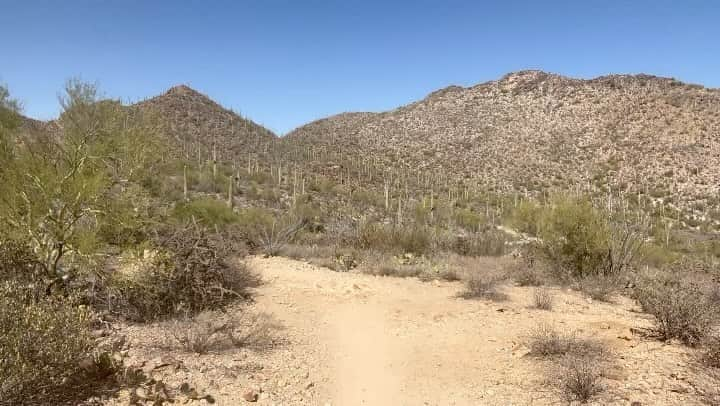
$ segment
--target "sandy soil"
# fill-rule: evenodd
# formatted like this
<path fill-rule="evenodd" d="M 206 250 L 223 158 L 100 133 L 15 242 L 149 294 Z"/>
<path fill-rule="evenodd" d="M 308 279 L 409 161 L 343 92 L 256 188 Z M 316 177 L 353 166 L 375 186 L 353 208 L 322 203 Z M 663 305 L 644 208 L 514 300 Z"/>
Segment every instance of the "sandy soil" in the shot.
<path fill-rule="evenodd" d="M 559 329 L 602 340 L 611 349 L 614 365 L 602 379 L 607 390 L 592 402 L 596 404 L 641 405 L 686 405 L 701 404 L 695 389 L 699 378 L 691 367 L 692 354 L 681 345 L 661 343 L 632 333 L 631 328 L 648 327 L 651 321 L 628 300 L 620 299 L 614 304 L 592 302 L 577 293 L 556 288 L 553 311 L 530 309 L 534 289 L 504 285 L 505 301 L 467 300 L 458 297 L 462 283 L 405 279 L 336 272 L 284 258 L 252 258 L 247 262 L 266 282 L 258 291 L 251 311 L 268 313 L 279 327 L 269 348 L 229 349 L 203 355 L 190 354 L 157 346 L 163 325 L 128 326 L 123 329 L 131 344 L 131 358 L 152 360 L 147 368 L 170 383 L 191 382 L 201 391 L 212 394 L 220 405 L 245 404 L 243 397 L 250 389 L 259 395 L 257 403 L 267 405 L 548 405 L 561 403 L 563 399 L 546 372 L 553 363 L 528 356 L 527 336 L 541 322 L 551 323 Z"/>

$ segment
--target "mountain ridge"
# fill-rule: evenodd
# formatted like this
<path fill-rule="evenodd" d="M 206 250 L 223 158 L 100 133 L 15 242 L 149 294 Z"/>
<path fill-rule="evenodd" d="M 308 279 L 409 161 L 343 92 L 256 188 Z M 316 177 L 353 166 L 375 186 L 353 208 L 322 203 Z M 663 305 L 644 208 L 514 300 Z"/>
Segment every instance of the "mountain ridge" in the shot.
<path fill-rule="evenodd" d="M 591 79 L 575 79 L 539 71 L 521 71 L 505 75 L 499 79 L 468 87 L 451 86 L 433 92 L 422 99 L 388 111 L 359 116 L 345 113 L 309 123 L 290 132 L 285 138 L 301 144 L 319 144 L 344 150 L 354 155 L 379 157 L 388 165 L 402 165 L 420 170 L 442 172 L 454 180 L 481 184 L 485 187 L 525 193 L 537 193 L 551 189 L 581 188 L 589 192 L 623 191 L 652 200 L 674 201 L 687 208 L 702 202 L 717 208 L 718 187 L 714 180 L 720 177 L 720 90 L 647 74 L 627 75 L 607 75 Z"/>

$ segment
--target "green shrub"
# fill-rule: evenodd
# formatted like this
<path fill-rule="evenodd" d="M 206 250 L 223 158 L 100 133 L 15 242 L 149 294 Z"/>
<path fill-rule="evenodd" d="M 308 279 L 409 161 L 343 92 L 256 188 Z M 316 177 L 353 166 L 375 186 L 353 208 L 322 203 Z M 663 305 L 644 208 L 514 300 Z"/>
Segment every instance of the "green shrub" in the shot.
<path fill-rule="evenodd" d="M 556 265 L 559 271 L 569 275 L 575 277 L 601 272 L 609 251 L 609 226 L 606 218 L 587 201 L 561 197 L 554 200 L 551 206 L 544 210 L 541 217 L 539 235 L 541 241 L 541 251 L 550 262 Z"/>
<path fill-rule="evenodd" d="M 378 224 L 366 223 L 359 226 L 357 233 L 357 239 L 355 243 L 359 249 L 368 249 L 377 250 L 383 252 L 390 252 L 398 254 L 411 253 L 419 255 L 423 255 L 430 252 L 432 242 L 429 228 L 417 226 L 391 226 Z"/>
<path fill-rule="evenodd" d="M 224 226 L 238 222 L 238 217 L 228 205 L 223 201 L 210 198 L 203 198 L 184 203 L 180 203 L 176 205 L 173 211 L 173 217 L 183 224 L 194 220 L 206 226 L 214 227 L 215 226 Z"/>
<path fill-rule="evenodd" d="M 645 240 L 646 228 L 643 221 L 637 225 L 624 218 L 615 219 L 608 213 L 594 207 L 588 199 L 563 196 L 558 196 L 553 199 L 550 205 L 544 208 L 540 218 L 538 233 L 540 240 L 536 243 L 540 257 L 551 264 L 556 277 L 563 279 L 580 279 L 590 276 L 616 276 L 627 271 L 634 262 Z"/>
<path fill-rule="evenodd" d="M 453 219 L 456 225 L 462 228 L 467 231 L 479 231 L 482 225 L 486 224 L 486 220 L 484 216 L 469 209 L 458 209 L 453 212 Z"/>
<path fill-rule="evenodd" d="M 71 385 L 80 374 L 79 362 L 88 357 L 94 345 L 88 330 L 90 315 L 86 309 L 72 305 L 66 301 L 54 298 L 35 300 L 25 285 L 12 281 L 0 282 L 0 365 L 0 404 L 27 404 L 36 403 L 51 404 L 73 392 Z"/>
<path fill-rule="evenodd" d="M 538 224 L 543 208 L 536 203 L 528 200 L 522 200 L 511 212 L 509 222 L 512 227 L 518 231 L 531 235 L 536 236 L 538 235 Z"/>

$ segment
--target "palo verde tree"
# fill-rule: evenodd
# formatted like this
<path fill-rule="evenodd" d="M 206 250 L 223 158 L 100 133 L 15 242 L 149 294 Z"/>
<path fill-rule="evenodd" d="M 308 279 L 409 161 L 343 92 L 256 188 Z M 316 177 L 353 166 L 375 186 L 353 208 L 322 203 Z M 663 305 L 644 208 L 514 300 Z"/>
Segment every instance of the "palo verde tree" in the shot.
<path fill-rule="evenodd" d="M 158 156 L 153 127 L 116 101 L 100 100 L 96 86 L 71 79 L 66 86 L 64 95 L 60 97 L 62 112 L 58 120 L 58 133 L 19 134 L 20 142 L 6 142 L 3 170 L 0 174 L 4 189 L 0 201 L 0 223 L 11 237 L 29 245 L 52 280 L 62 277 L 65 272 L 82 261 L 91 261 L 103 243 L 103 230 L 136 225 L 144 210 L 136 195 L 143 194 L 141 188 L 133 188 L 152 172 L 152 166 Z"/>

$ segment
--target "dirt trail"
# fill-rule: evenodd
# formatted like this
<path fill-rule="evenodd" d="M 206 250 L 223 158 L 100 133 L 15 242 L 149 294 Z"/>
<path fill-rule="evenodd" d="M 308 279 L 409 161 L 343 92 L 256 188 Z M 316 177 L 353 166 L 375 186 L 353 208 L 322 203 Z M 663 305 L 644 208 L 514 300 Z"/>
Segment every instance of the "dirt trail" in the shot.
<path fill-rule="evenodd" d="M 554 363 L 527 356 L 526 342 L 529 332 L 541 322 L 553 323 L 557 329 L 603 340 L 611 350 L 615 365 L 603 378 L 604 393 L 595 399 L 595 404 L 686 405 L 700 404 L 694 386 L 698 380 L 690 366 L 692 358 L 685 346 L 666 344 L 634 335 L 630 328 L 650 326 L 647 316 L 639 313 L 628 299 L 614 304 L 591 302 L 576 292 L 554 288 L 553 311 L 530 310 L 534 289 L 511 286 L 501 287 L 508 299 L 501 302 L 460 299 L 461 282 L 423 282 L 413 278 L 405 279 L 336 272 L 287 258 L 249 258 L 248 265 L 266 281 L 258 290 L 251 311 L 269 313 L 281 327 L 270 350 L 232 349 L 199 355 L 158 347 L 158 338 L 164 334 L 162 325 L 134 325 L 126 328 L 135 360 L 177 360 L 177 369 L 159 368 L 151 372 L 172 385 L 191 381 L 201 392 L 213 394 L 219 406 L 246 404 L 243 395 L 251 388 L 258 396 L 258 405 L 298 405 L 343 406 L 366 405 L 551 405 L 563 403 L 552 379 L 544 372 Z M 494 262 L 490 259 L 478 272 L 490 271 Z M 229 312 L 249 311 L 240 307 Z"/>
<path fill-rule="evenodd" d="M 316 349 L 306 361 L 318 379 L 312 398 L 313 404 L 348 405 L 529 405 L 556 404 L 560 399 L 548 384 L 543 371 L 549 364 L 526 356 L 528 349 L 523 345 L 528 333 L 541 321 L 553 323 L 559 328 L 602 339 L 619 355 L 621 361 L 608 380 L 611 389 L 599 399 L 600 404 L 628 404 L 633 400 L 644 404 L 692 404 L 697 402 L 677 378 L 678 366 L 686 355 L 684 349 L 634 337 L 629 328 L 647 325 L 648 320 L 634 312 L 629 302 L 618 304 L 592 303 L 573 292 L 555 290 L 555 309 L 551 312 L 529 309 L 533 289 L 506 286 L 508 300 L 503 302 L 465 300 L 457 297 L 462 285 L 452 282 L 422 282 L 415 279 L 387 278 L 331 271 L 300 262 L 279 258 L 264 259 L 255 258 L 249 264 L 269 282 L 259 290 L 257 306 L 270 312 L 287 327 L 290 340 L 307 344 Z"/>

